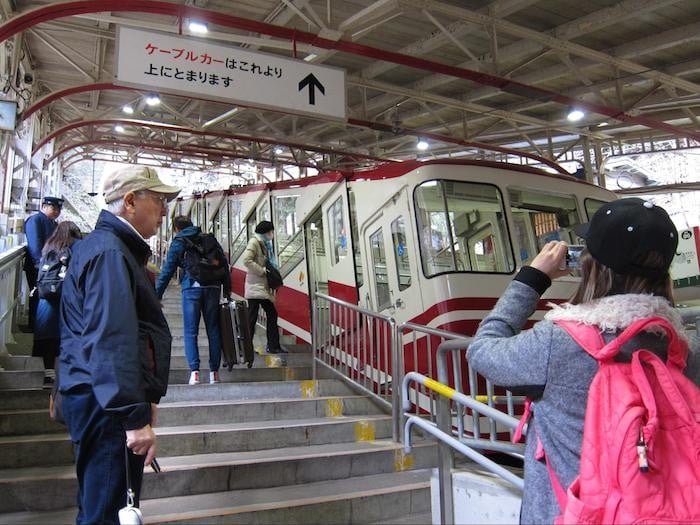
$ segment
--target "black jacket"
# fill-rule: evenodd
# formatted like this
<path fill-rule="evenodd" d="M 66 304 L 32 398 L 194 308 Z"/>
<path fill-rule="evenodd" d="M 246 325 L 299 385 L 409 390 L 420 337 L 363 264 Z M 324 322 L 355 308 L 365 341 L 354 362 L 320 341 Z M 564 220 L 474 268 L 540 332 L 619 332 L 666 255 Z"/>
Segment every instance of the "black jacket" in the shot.
<path fill-rule="evenodd" d="M 150 402 L 157 403 L 167 390 L 171 349 L 171 335 L 153 286 L 146 273 L 145 266 L 151 252 L 147 244 L 126 224 L 109 212 L 102 210 L 95 228 L 74 251 L 63 287 L 60 316 L 61 346 L 59 369 L 60 388 L 63 393 L 80 386 L 89 385 L 102 408 L 120 415 L 126 430 L 138 429 L 151 422 Z"/>

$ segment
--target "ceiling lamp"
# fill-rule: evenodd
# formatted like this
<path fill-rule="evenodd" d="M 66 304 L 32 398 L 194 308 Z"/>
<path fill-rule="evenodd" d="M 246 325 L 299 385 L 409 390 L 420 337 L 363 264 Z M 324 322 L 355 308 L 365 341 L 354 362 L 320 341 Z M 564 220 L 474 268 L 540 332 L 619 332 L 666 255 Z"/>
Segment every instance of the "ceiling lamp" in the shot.
<path fill-rule="evenodd" d="M 575 122 L 579 121 L 584 118 L 585 114 L 582 110 L 575 108 L 570 108 L 567 118 L 570 122 Z"/>
<path fill-rule="evenodd" d="M 193 20 L 189 22 L 188 28 L 190 32 L 196 34 L 204 34 L 208 33 L 208 28 L 206 24 L 198 21 Z"/>
<path fill-rule="evenodd" d="M 416 145 L 416 148 L 420 151 L 424 151 L 428 149 L 429 147 L 429 143 L 426 141 L 422 139 L 421 140 L 420 139 Z"/>
<path fill-rule="evenodd" d="M 160 104 L 161 100 L 158 94 L 150 94 L 146 97 L 145 101 L 147 105 L 152 106 L 156 106 Z"/>
<path fill-rule="evenodd" d="M 123 133 L 125 132 L 125 128 L 121 125 L 118 124 L 114 126 L 114 130 L 118 133 Z"/>
<path fill-rule="evenodd" d="M 134 113 L 134 110 L 132 106 L 130 105 L 126 105 L 122 107 L 122 111 L 126 114 L 128 114 L 130 115 Z"/>
<path fill-rule="evenodd" d="M 283 153 L 283 149 L 279 146 L 274 149 L 274 153 L 277 155 L 281 155 Z"/>

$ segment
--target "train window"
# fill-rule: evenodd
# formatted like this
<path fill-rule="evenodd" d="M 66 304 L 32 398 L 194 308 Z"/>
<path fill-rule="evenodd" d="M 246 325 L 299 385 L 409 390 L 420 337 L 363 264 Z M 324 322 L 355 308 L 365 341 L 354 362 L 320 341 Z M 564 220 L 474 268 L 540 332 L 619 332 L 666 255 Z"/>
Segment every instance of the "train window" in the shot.
<path fill-rule="evenodd" d="M 420 239 L 421 260 L 424 273 L 427 277 L 449 272 L 469 272 L 512 273 L 514 267 L 500 191 L 494 185 L 464 182 L 435 180 L 423 183 L 416 190 L 414 195 Z"/>
<path fill-rule="evenodd" d="M 220 232 L 219 236 L 221 245 L 227 257 L 230 257 L 230 233 L 229 208 L 230 208 L 228 199 L 225 197 L 219 212 L 219 222 Z"/>
<path fill-rule="evenodd" d="M 258 209 L 258 222 L 265 220 L 270 221 L 271 219 L 269 200 L 266 198 L 262 203 Z"/>
<path fill-rule="evenodd" d="M 356 279 L 356 285 L 359 289 L 363 284 L 363 266 L 359 240 L 359 236 L 357 220 L 355 193 L 350 189 L 348 195 L 349 199 L 351 235 L 353 245 Z"/>
<path fill-rule="evenodd" d="M 606 202 L 590 198 L 584 200 L 584 204 L 588 220 L 590 220 L 593 216 L 602 206 L 606 204 Z"/>
<path fill-rule="evenodd" d="M 403 217 L 399 217 L 391 223 L 392 240 L 394 251 L 394 257 L 396 264 L 396 270 L 398 278 L 399 290 L 403 291 L 411 286 L 411 276 L 408 252 L 408 244 L 406 234 L 405 222 Z"/>
<path fill-rule="evenodd" d="M 296 221 L 296 201 L 299 196 L 279 196 L 274 198 L 273 206 L 275 219 L 274 222 L 276 230 L 276 238 L 278 249 L 278 259 L 282 276 L 285 277 L 304 259 L 304 243 L 300 228 Z"/>
<path fill-rule="evenodd" d="M 382 228 L 370 235 L 370 243 L 373 267 L 374 271 L 377 302 L 377 307 L 379 311 L 387 308 L 391 305 L 391 300 L 389 288 L 387 266 L 383 233 Z"/>
<path fill-rule="evenodd" d="M 343 206 L 342 197 L 339 197 L 328 210 L 327 215 L 331 245 L 333 254 L 333 264 L 337 264 L 347 256 L 347 235 L 344 224 L 343 213 Z"/>
<path fill-rule="evenodd" d="M 549 241 L 562 240 L 571 243 L 575 241 L 574 226 L 580 222 L 575 197 L 571 195 L 559 195 L 540 192 L 532 190 L 510 189 L 509 194 L 514 222 L 515 236 L 519 245 L 519 263 L 524 264 L 529 263 L 540 249 Z"/>

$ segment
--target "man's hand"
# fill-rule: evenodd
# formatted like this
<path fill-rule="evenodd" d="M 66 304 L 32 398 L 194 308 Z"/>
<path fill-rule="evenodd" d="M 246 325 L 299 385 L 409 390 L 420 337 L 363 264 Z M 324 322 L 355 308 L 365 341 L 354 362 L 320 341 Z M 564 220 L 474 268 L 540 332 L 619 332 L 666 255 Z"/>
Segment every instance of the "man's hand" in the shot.
<path fill-rule="evenodd" d="M 553 241 L 546 244 L 530 264 L 530 266 L 539 270 L 546 274 L 553 280 L 559 277 L 569 274 L 569 270 L 561 269 L 565 264 L 568 247 L 567 243 L 560 241 Z"/>
<path fill-rule="evenodd" d="M 146 426 L 140 429 L 126 431 L 126 442 L 127 446 L 135 455 L 146 455 L 145 464 L 149 466 L 156 454 L 156 436 L 150 424 Z"/>

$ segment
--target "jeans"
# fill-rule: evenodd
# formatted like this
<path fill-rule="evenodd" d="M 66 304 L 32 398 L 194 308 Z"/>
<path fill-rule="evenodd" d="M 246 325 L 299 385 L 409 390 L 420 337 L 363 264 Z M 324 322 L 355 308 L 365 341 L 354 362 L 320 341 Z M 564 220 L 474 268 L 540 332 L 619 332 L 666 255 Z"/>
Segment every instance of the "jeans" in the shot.
<path fill-rule="evenodd" d="M 220 308 L 220 291 L 219 287 L 193 287 L 182 290 L 182 299 L 185 351 L 190 369 L 197 372 L 200 367 L 200 360 L 198 346 L 198 337 L 200 316 L 203 316 L 209 343 L 209 371 L 219 371 L 221 355 Z"/>
<path fill-rule="evenodd" d="M 77 524 L 118 524 L 118 512 L 126 503 L 126 435 L 122 424 L 117 416 L 102 409 L 94 396 L 91 387 L 83 385 L 63 394 L 63 413 L 75 448 L 77 477 L 79 482 Z M 132 487 L 137 506 L 143 477 L 145 456 L 138 456 L 128 452 Z"/>
<path fill-rule="evenodd" d="M 253 338 L 257 321 L 259 309 L 261 306 L 266 313 L 267 319 L 266 323 L 267 341 L 267 347 L 271 350 L 280 350 L 280 346 L 278 324 L 278 315 L 274 303 L 266 299 L 247 299 L 249 311 L 250 330 L 251 338 Z"/>

